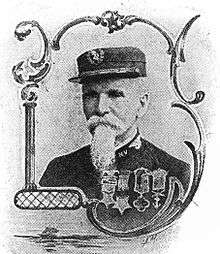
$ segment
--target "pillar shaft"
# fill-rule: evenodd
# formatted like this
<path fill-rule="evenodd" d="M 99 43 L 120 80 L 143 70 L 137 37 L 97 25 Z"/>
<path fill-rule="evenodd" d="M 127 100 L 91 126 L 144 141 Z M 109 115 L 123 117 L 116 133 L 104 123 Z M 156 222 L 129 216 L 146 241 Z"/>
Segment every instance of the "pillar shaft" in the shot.
<path fill-rule="evenodd" d="M 28 103 L 24 103 L 25 111 L 25 189 L 36 189 L 35 178 L 35 111 L 36 103 L 34 102 L 26 102 Z"/>

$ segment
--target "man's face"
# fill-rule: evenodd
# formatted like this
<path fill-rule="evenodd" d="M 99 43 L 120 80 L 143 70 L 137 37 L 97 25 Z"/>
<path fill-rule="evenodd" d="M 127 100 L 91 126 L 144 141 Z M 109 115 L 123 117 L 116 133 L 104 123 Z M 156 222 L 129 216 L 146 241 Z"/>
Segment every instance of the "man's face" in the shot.
<path fill-rule="evenodd" d="M 117 130 L 117 134 L 119 137 L 135 126 L 138 117 L 140 117 L 145 109 L 146 105 L 146 97 L 140 95 L 137 82 L 135 79 L 105 79 L 107 80 L 102 80 L 85 84 L 84 83 L 82 87 L 83 95 L 83 107 L 86 118 L 88 120 L 93 116 L 97 116 L 105 119 L 112 119 L 115 124 L 120 125 L 120 129 Z"/>

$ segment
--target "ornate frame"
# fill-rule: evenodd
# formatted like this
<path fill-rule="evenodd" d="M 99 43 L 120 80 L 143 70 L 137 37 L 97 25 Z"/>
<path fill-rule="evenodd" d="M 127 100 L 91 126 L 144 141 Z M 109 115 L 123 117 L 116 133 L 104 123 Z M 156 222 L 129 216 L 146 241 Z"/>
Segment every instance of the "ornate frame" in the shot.
<path fill-rule="evenodd" d="M 86 208 L 88 217 L 95 227 L 108 234 L 121 237 L 127 237 L 143 234 L 152 235 L 170 226 L 183 212 L 191 202 L 198 188 L 204 167 L 205 155 L 205 138 L 204 129 L 200 117 L 192 106 L 202 102 L 206 93 L 197 90 L 194 99 L 190 100 L 184 96 L 179 83 L 178 67 L 185 62 L 184 47 L 187 34 L 191 26 L 200 17 L 198 15 L 189 20 L 180 33 L 176 41 L 162 28 L 149 20 L 133 15 L 124 16 L 115 11 L 106 11 L 100 16 L 89 16 L 78 18 L 63 26 L 50 42 L 44 31 L 37 21 L 23 21 L 16 26 L 15 35 L 18 40 L 22 41 L 31 33 L 33 29 L 37 29 L 42 38 L 43 44 L 43 49 L 42 54 L 36 62 L 30 58 L 15 65 L 12 70 L 13 75 L 16 82 L 22 85 L 21 94 L 21 98 L 24 102 L 25 112 L 25 188 L 17 192 L 14 198 L 14 204 L 21 209 L 30 209 L 34 210 L 45 209 L 69 209 L 74 210 L 80 207 Z M 59 50 L 61 37 L 71 28 L 83 22 L 88 22 L 108 28 L 110 33 L 122 30 L 126 26 L 139 22 L 151 26 L 161 34 L 167 42 L 168 46 L 167 53 L 170 57 L 170 80 L 178 101 L 172 103 L 170 107 L 179 108 L 187 112 L 194 122 L 197 128 L 199 136 L 199 144 L 197 148 L 190 141 L 184 141 L 190 150 L 194 159 L 193 180 L 187 195 L 176 200 L 155 219 L 142 227 L 130 232 L 114 232 L 102 226 L 96 219 L 93 213 L 98 200 L 88 200 L 80 189 L 74 188 L 39 188 L 35 183 L 35 110 L 37 98 L 37 94 L 36 89 L 40 88 L 40 82 L 46 77 L 50 70 L 52 61 L 51 56 L 52 50 Z"/>

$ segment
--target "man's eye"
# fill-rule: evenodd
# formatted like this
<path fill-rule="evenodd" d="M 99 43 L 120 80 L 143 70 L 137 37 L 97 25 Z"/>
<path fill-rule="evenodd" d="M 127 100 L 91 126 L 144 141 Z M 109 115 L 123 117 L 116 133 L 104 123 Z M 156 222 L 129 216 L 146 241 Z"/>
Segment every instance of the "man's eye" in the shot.
<path fill-rule="evenodd" d="M 121 91 L 115 90 L 111 90 L 108 92 L 108 96 L 112 98 L 117 98 L 124 97 L 124 93 Z"/>
<path fill-rule="evenodd" d="M 84 99 L 85 98 L 97 98 L 98 97 L 98 93 L 94 91 L 89 91 L 83 94 Z"/>

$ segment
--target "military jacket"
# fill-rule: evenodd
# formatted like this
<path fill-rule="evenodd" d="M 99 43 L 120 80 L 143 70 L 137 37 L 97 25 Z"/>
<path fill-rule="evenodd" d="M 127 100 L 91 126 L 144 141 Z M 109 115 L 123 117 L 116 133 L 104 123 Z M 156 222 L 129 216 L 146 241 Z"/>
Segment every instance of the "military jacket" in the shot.
<path fill-rule="evenodd" d="M 137 187 L 137 173 L 144 170 L 150 174 L 157 171 L 159 169 L 166 173 L 166 177 L 174 176 L 181 182 L 184 192 L 186 192 L 190 181 L 190 165 L 172 156 L 141 137 L 137 134 L 131 141 L 116 151 L 116 163 L 118 175 L 128 175 L 126 186 L 123 193 L 131 197 L 131 204 L 137 196 L 133 189 Z M 88 145 L 74 152 L 56 158 L 51 161 L 47 167 L 47 168 L 40 180 L 39 185 L 46 187 L 77 187 L 81 189 L 89 199 L 102 199 L 102 184 L 100 180 L 100 173 L 95 168 L 92 163 L 92 160 L 90 154 L 90 145 Z M 119 189 L 119 185 L 115 190 Z"/>

